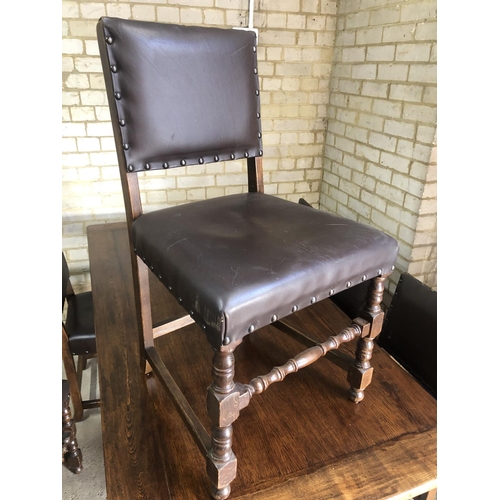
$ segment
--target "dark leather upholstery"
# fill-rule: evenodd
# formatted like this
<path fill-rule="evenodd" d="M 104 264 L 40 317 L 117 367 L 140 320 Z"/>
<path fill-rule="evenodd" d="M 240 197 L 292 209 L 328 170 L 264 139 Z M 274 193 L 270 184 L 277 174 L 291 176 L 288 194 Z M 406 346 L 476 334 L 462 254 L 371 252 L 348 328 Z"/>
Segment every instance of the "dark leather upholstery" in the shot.
<path fill-rule="evenodd" d="M 103 18 L 98 23 L 97 32 L 118 152 L 127 168 L 135 171 L 166 168 L 262 155 L 259 107 L 259 88 L 254 33 L 238 30 L 183 26 L 108 18 Z"/>
<path fill-rule="evenodd" d="M 66 321 L 64 325 L 68 339 L 68 344 L 73 355 L 92 354 L 96 354 L 96 347 L 92 291 L 76 294 L 72 293 L 68 293 L 68 285 L 70 281 L 70 274 L 67 262 L 64 253 L 62 253 L 62 308 L 67 300 L 67 308 Z"/>
<path fill-rule="evenodd" d="M 67 317 L 65 325 L 68 336 L 68 341 L 71 352 L 75 355 L 96 353 L 96 347 L 93 306 L 92 292 L 83 292 L 68 297 L 68 302 Z"/>
<path fill-rule="evenodd" d="M 394 239 L 375 229 L 331 214 L 260 193 L 248 193 L 228 196 L 169 208 L 142 215 L 132 224 L 132 236 L 137 253 L 205 330 L 211 343 L 219 347 L 227 336 L 234 341 L 254 330 L 271 323 L 274 315 L 279 319 L 292 313 L 294 305 L 299 309 L 378 275 L 390 273 L 398 253 L 398 244 Z"/>

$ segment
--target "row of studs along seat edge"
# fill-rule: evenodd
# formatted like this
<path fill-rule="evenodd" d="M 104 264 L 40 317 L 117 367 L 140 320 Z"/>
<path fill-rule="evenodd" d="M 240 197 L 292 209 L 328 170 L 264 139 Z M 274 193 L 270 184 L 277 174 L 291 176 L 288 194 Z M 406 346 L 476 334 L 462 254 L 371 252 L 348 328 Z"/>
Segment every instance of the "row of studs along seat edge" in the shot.
<path fill-rule="evenodd" d="M 156 273 L 153 266 L 148 266 L 150 269 L 161 282 L 162 280 L 162 276 Z M 277 314 L 273 314 L 271 318 L 271 323 L 275 322 L 279 319 Z M 225 337 L 223 341 L 224 345 L 228 345 L 231 341 L 230 337 Z M 297 305 L 292 305 L 291 312 L 293 313 L 297 312 L 299 308 Z M 253 324 L 248 327 L 248 333 L 251 333 L 255 331 L 255 327 Z M 335 289 L 331 289 L 327 292 L 329 297 L 333 296 L 335 293 Z M 353 285 L 352 281 L 348 281 L 345 286 L 346 289 L 350 288 Z M 317 297 L 313 296 L 310 300 L 311 305 L 317 302 Z M 167 288 L 172 295 L 176 295 L 170 285 L 167 285 Z M 368 275 L 364 274 L 361 278 L 360 282 L 366 281 Z M 381 276 L 383 272 L 382 269 L 378 269 L 376 276 Z M 206 333 L 206 325 L 202 324 L 201 326 L 203 331 Z M 178 301 L 181 305 L 183 301 L 181 297 L 178 297 Z M 140 257 L 143 262 L 147 265 L 145 257 Z M 193 318 L 194 315 L 194 311 L 191 310 L 189 313 Z M 395 268 L 394 264 L 391 268 L 392 272 Z M 137 252 L 135 248 L 134 247 L 134 251 Z"/>

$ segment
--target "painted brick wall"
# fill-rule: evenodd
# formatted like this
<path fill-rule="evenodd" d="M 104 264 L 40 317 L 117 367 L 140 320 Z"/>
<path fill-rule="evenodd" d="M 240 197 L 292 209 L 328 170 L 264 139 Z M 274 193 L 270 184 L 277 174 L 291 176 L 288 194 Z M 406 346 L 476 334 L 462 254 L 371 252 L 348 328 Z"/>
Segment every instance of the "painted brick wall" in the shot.
<path fill-rule="evenodd" d="M 111 125 L 95 34 L 97 20 L 103 15 L 143 20 L 223 27 L 247 26 L 247 0 L 167 0 L 81 1 L 62 2 L 63 94 L 62 98 L 63 144 L 62 172 L 63 178 L 63 246 L 77 291 L 90 288 L 86 228 L 90 224 L 124 219 L 124 209 Z M 261 90 L 262 120 L 266 192 L 295 201 L 304 196 L 312 205 L 318 207 L 333 55 L 336 3 L 331 0 L 257 0 L 255 4 L 254 25 L 259 31 L 258 59 Z M 195 167 L 174 169 L 168 172 L 153 172 L 141 177 L 144 210 L 245 191 L 246 173 L 243 162 L 228 162 Z"/>
<path fill-rule="evenodd" d="M 436 163 L 430 152 L 436 149 L 436 0 L 339 0 L 330 99 L 324 156 L 324 170 L 320 201 L 321 208 L 375 226 L 397 238 L 401 248 L 396 270 L 391 277 L 388 288 L 393 293 L 401 272 L 409 271 L 430 286 L 436 287 Z"/>

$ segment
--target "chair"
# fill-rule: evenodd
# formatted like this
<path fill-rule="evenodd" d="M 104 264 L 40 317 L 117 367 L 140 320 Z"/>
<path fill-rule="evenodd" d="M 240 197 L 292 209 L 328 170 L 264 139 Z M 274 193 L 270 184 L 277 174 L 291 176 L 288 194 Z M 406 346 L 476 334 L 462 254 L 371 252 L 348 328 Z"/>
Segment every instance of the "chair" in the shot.
<path fill-rule="evenodd" d="M 69 403 L 70 389 L 69 382 L 63 379 L 62 382 L 62 462 L 72 473 L 77 474 L 82 471 L 82 454 L 76 438 L 76 428 L 74 420 L 72 418 Z"/>
<path fill-rule="evenodd" d="M 97 34 L 115 140 L 127 216 L 139 331 L 144 340 L 140 363 L 146 371 L 146 360 L 163 386 L 170 394 L 206 461 L 213 499 L 227 499 L 238 463 L 232 449 L 232 425 L 253 397 L 294 371 L 305 367 L 346 341 L 357 339 L 356 357 L 348 364 L 340 360 L 351 386 L 349 397 L 355 402 L 361 401 L 372 376 L 371 358 L 374 338 L 379 334 L 383 319 L 381 305 L 386 277 L 392 272 L 398 251 L 397 241 L 377 230 L 332 214 L 264 194 L 262 162 L 263 153 L 255 34 L 251 31 L 171 25 L 104 17 L 98 21 Z M 199 324 L 213 350 L 212 381 L 207 393 L 207 410 L 213 426 L 209 436 L 155 350 L 154 340 L 175 328 L 179 321 L 152 325 L 148 276 L 150 270 L 187 311 L 187 322 Z M 248 172 L 248 193 L 225 196 L 143 213 L 139 191 L 138 173 L 236 159 L 246 160 Z M 365 305 L 353 324 L 321 344 L 286 321 L 286 316 L 366 280 L 371 281 Z M 308 348 L 281 366 L 246 383 L 234 382 L 234 351 L 246 336 L 269 324 L 302 340 Z"/>
<path fill-rule="evenodd" d="M 74 293 L 70 280 L 70 272 L 63 252 L 62 257 L 62 309 L 67 304 L 66 321 L 62 323 L 62 359 L 70 389 L 71 399 L 73 403 L 75 422 L 81 421 L 83 417 L 83 409 L 95 408 L 100 406 L 100 399 L 95 399 L 82 401 L 81 393 L 82 373 L 89 358 L 95 357 L 97 353 L 95 335 L 92 292 Z M 75 368 L 74 355 L 78 356 L 78 364 Z"/>

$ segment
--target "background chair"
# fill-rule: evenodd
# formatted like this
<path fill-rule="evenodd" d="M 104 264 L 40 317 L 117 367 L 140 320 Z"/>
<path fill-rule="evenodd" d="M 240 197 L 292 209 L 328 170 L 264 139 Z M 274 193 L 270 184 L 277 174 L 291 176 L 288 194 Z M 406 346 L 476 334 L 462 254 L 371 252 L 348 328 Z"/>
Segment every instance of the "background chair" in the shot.
<path fill-rule="evenodd" d="M 75 421 L 81 421 L 83 417 L 83 409 L 100 407 L 100 399 L 82 400 L 81 391 L 82 373 L 89 358 L 95 357 L 97 353 L 95 336 L 92 291 L 75 294 L 71 285 L 69 269 L 63 252 L 62 254 L 62 310 L 67 303 L 66 321 L 62 323 L 62 358 L 70 390 L 71 399 L 73 404 Z M 74 355 L 78 356 L 78 364 L 76 368 L 74 360 Z"/>
<path fill-rule="evenodd" d="M 70 390 L 69 382 L 63 379 L 62 382 L 62 462 L 69 470 L 75 474 L 82 472 L 82 454 L 76 438 L 76 428 L 74 420 L 72 418 L 69 404 Z"/>
<path fill-rule="evenodd" d="M 255 35 L 252 31 L 180 26 L 102 17 L 96 28 L 118 157 L 128 223 L 138 323 L 145 344 L 140 355 L 142 366 L 148 361 L 161 384 L 168 390 L 206 460 L 213 499 L 222 500 L 230 495 L 230 484 L 236 476 L 236 458 L 232 450 L 232 425 L 253 396 L 347 342 L 358 338 L 356 354 L 349 366 L 344 365 L 351 388 L 348 396 L 355 402 L 361 401 L 374 371 L 369 362 L 383 319 L 381 305 L 385 280 L 394 267 L 399 247 L 394 239 L 370 227 L 330 214 L 264 194 L 259 89 Z M 152 271 L 184 307 L 191 322 L 197 322 L 213 349 L 212 382 L 207 395 L 208 414 L 213 425 L 209 436 L 155 350 L 154 340 L 173 329 L 172 323 L 152 326 L 148 272 Z M 246 160 L 249 192 L 172 207 L 143 214 L 137 173 L 237 159 Z M 234 382 L 234 351 L 244 337 L 269 324 L 300 339 L 308 348 L 284 364 L 244 384 Z M 365 281 L 370 281 L 365 307 L 351 325 L 321 344 L 285 321 L 288 315 Z"/>

